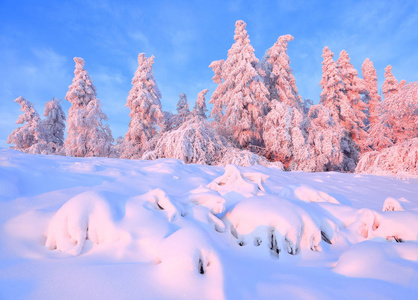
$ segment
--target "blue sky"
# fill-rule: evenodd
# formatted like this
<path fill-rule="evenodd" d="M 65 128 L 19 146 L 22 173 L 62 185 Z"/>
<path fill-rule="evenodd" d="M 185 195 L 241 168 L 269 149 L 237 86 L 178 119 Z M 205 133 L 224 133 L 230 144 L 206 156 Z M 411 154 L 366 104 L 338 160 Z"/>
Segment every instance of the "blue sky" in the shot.
<path fill-rule="evenodd" d="M 179 93 L 184 92 L 188 95 L 189 104 L 193 105 L 198 92 L 206 88 L 210 90 L 207 96 L 207 102 L 216 86 L 211 80 L 213 73 L 207 66 L 214 60 L 225 59 L 233 41 L 235 21 L 240 19 L 245 21 L 256 56 L 261 59 L 268 48 L 272 46 L 280 35 L 291 34 L 296 39 L 289 44 L 288 51 L 299 91 L 302 97 L 319 102 L 321 72 L 322 48 L 328 45 L 337 59 L 342 48 L 348 52 L 355 67 L 361 74 L 361 65 L 365 58 L 370 58 L 376 67 L 379 79 L 379 89 L 384 79 L 384 69 L 388 64 L 392 65 L 395 78 L 409 81 L 418 81 L 418 1 L 344 1 L 171 1 L 89 1 L 29 1 L 1 0 L 0 5 L 0 147 L 6 147 L 6 138 L 16 126 L 15 122 L 20 113 L 20 106 L 12 101 L 20 95 L 34 103 L 38 112 L 42 115 L 45 102 L 54 97 L 63 99 L 72 80 L 74 69 L 73 57 L 78 56 L 86 60 L 85 66 L 93 80 L 115 138 L 126 133 L 129 121 L 129 111 L 125 106 L 133 75 L 137 67 L 137 55 L 142 52 L 155 56 L 154 75 L 162 94 L 163 109 L 174 111 Z M 64 110 L 68 111 L 69 103 L 64 101 Z"/>

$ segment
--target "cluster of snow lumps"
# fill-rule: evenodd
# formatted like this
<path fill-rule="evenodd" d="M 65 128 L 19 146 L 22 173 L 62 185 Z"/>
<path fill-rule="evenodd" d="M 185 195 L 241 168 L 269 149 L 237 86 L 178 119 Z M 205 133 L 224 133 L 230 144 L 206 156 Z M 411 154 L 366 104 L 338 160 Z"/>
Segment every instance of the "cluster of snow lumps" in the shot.
<path fill-rule="evenodd" d="M 112 209 L 104 196 L 97 192 L 92 192 L 88 191 L 77 195 L 66 202 L 58 211 L 52 219 L 49 225 L 46 243 L 46 247 L 51 250 L 56 250 L 68 253 L 76 256 L 80 254 L 87 239 L 96 244 L 111 242 L 118 240 L 119 236 L 118 231 L 115 226 L 115 222 L 112 216 Z"/>
<path fill-rule="evenodd" d="M 225 168 L 225 174 L 217 178 L 207 185 L 208 188 L 218 192 L 222 195 L 224 195 L 233 191 L 241 194 L 247 197 L 255 196 L 256 195 L 265 193 L 266 189 L 263 184 L 269 176 L 265 174 L 257 172 L 251 173 L 249 172 L 245 173 L 241 173 L 237 166 L 233 165 L 227 165 Z"/>
<path fill-rule="evenodd" d="M 256 246 L 265 245 L 270 248 L 272 254 L 278 255 L 283 250 L 293 255 L 298 253 L 301 248 L 311 249 L 318 252 L 321 248 L 320 244 L 321 236 L 332 236 L 332 233 L 326 233 L 321 229 L 320 218 L 313 218 L 310 213 L 296 202 L 272 195 L 265 195 L 242 200 L 229 212 L 223 218 L 228 225 L 232 235 L 237 239 L 239 245 L 243 246 L 248 244 Z M 325 231 L 330 229 L 326 226 Z"/>
<path fill-rule="evenodd" d="M 150 191 L 146 194 L 142 196 L 146 199 L 145 208 L 151 208 L 156 210 L 163 211 L 166 213 L 168 221 L 171 222 L 175 220 L 180 216 L 184 216 L 184 211 L 183 207 L 179 204 L 172 201 L 171 200 L 164 190 L 158 188 Z"/>

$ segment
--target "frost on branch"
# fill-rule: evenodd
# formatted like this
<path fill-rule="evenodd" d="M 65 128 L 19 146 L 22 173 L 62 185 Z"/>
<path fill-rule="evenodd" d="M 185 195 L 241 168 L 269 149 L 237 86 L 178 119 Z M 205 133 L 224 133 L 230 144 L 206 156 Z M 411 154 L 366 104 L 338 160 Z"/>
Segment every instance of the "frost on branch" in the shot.
<path fill-rule="evenodd" d="M 321 248 L 320 243 L 323 234 L 325 240 L 330 241 L 333 234 L 330 227 L 324 226 L 323 230 L 320 228 L 322 224 L 317 224 L 308 211 L 291 201 L 275 196 L 260 196 L 242 200 L 229 212 L 223 218 L 226 223 L 230 226 L 231 234 L 237 239 L 237 243 L 241 246 L 249 245 L 266 247 L 270 249 L 271 253 L 278 256 L 283 250 L 293 255 L 297 254 L 301 248 L 311 249 L 318 252 Z"/>
<path fill-rule="evenodd" d="M 227 165 L 225 168 L 225 174 L 217 178 L 207 185 L 208 188 L 218 192 L 222 195 L 226 194 L 232 191 L 235 191 L 247 197 L 254 196 L 265 192 L 266 190 L 263 184 L 268 177 L 269 176 L 262 173 L 241 173 L 239 169 L 234 165 Z"/>
<path fill-rule="evenodd" d="M 159 139 L 152 153 L 147 153 L 147 157 L 164 158 L 171 158 L 180 159 L 188 163 L 194 163 L 210 165 L 217 161 L 224 149 L 228 145 L 226 140 L 223 137 L 219 136 L 207 121 L 199 117 L 195 117 L 183 123 L 180 127 L 164 133 Z"/>
<path fill-rule="evenodd" d="M 56 250 L 68 253 L 76 256 L 80 254 L 83 248 L 86 239 L 90 240 L 93 244 L 98 244 L 116 241 L 119 237 L 112 218 L 112 210 L 108 203 L 103 196 L 96 192 L 84 192 L 68 200 L 58 211 L 52 219 L 49 225 L 46 243 L 46 247 L 51 250 Z"/>

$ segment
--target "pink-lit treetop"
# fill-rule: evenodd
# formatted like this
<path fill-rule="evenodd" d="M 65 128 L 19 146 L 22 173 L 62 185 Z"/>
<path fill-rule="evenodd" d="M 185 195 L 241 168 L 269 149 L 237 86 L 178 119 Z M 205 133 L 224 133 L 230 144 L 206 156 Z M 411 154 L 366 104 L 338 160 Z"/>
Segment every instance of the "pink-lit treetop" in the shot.
<path fill-rule="evenodd" d="M 268 100 L 268 91 L 264 84 L 262 79 L 257 70 L 258 66 L 258 60 L 254 54 L 254 49 L 251 45 L 246 29 L 246 24 L 242 21 L 237 21 L 234 38 L 235 42 L 228 52 L 228 58 L 224 61 L 216 61 L 210 65 L 214 70 L 215 73 L 214 80 L 218 85 L 212 96 L 210 101 L 214 106 L 211 114 L 217 124 L 227 129 L 239 145 L 245 147 L 251 144 L 261 144 L 261 134 L 262 120 Z"/>
<path fill-rule="evenodd" d="M 378 120 L 378 114 L 377 109 L 379 102 L 381 98 L 378 92 L 378 88 L 377 79 L 378 81 L 376 70 L 373 65 L 373 64 L 369 58 L 366 58 L 362 65 L 362 74 L 365 86 L 366 86 L 366 95 L 369 117 L 369 122 L 372 127 Z"/>
<path fill-rule="evenodd" d="M 112 149 L 112 138 L 109 126 L 102 121 L 108 120 L 106 116 L 102 111 L 100 102 L 96 97 L 96 89 L 88 73 L 84 68 L 84 60 L 75 56 L 75 68 L 73 80 L 66 95 L 66 100 L 71 103 L 67 120 L 68 134 L 64 144 L 65 151 L 66 155 L 79 157 L 94 156 L 110 156 Z"/>
<path fill-rule="evenodd" d="M 346 127 L 355 143 L 359 146 L 362 151 L 367 151 L 367 133 L 365 129 L 366 111 L 367 107 L 361 98 L 361 94 L 364 94 L 366 90 L 366 86 L 363 80 L 358 77 L 358 73 L 351 63 L 348 53 L 344 50 L 341 50 L 339 59 L 337 60 L 338 68 L 341 74 L 344 87 L 344 92 L 349 101 L 350 106 L 347 116 L 351 116 L 350 123 L 350 127 Z M 341 111 L 341 115 L 344 115 L 344 111 Z"/>
<path fill-rule="evenodd" d="M 287 53 L 287 49 L 288 43 L 294 39 L 292 35 L 284 35 L 279 37 L 275 44 L 271 48 L 266 51 L 262 64 L 265 72 L 265 84 L 269 91 L 270 95 L 270 100 L 278 100 L 292 107 L 301 107 L 302 101 L 300 96 L 299 96 L 290 64 L 290 60 Z"/>
<path fill-rule="evenodd" d="M 382 90 L 384 97 L 387 97 L 397 92 L 399 87 L 397 79 L 396 79 L 392 73 L 392 67 L 393 66 L 389 65 L 385 68 L 385 75 L 384 73 L 385 79 L 385 80 L 382 86 Z"/>
<path fill-rule="evenodd" d="M 197 116 L 201 117 L 205 119 L 207 118 L 206 114 L 207 110 L 206 105 L 205 96 L 209 90 L 207 89 L 205 89 L 198 93 L 198 96 L 193 110 L 193 114 L 196 116 Z"/>
<path fill-rule="evenodd" d="M 154 78 L 153 71 L 154 56 L 147 58 L 143 52 L 138 55 L 138 67 L 132 80 L 132 87 L 129 93 L 126 106 L 130 109 L 129 115 L 131 119 L 129 124 L 129 128 L 125 136 L 125 149 L 123 150 L 122 157 L 127 158 L 140 158 L 146 144 L 153 136 L 157 134 L 158 128 L 163 122 L 163 116 L 161 102 L 161 95 Z"/>

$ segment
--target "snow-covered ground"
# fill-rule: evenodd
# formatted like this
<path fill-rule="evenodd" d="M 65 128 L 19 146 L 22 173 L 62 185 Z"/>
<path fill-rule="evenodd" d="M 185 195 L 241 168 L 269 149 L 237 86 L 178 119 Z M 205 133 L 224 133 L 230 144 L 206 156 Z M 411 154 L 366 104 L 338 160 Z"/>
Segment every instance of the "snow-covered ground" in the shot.
<path fill-rule="evenodd" d="M 418 179 L 400 180 L 395 178 L 353 174 L 285 172 L 260 166 L 244 168 L 229 165 L 224 168 L 198 165 L 187 165 L 178 160 L 164 159 L 152 161 L 124 160 L 101 158 L 78 158 L 24 154 L 13 150 L 0 149 L 0 299 L 276 299 L 285 297 L 289 299 L 418 299 Z"/>

